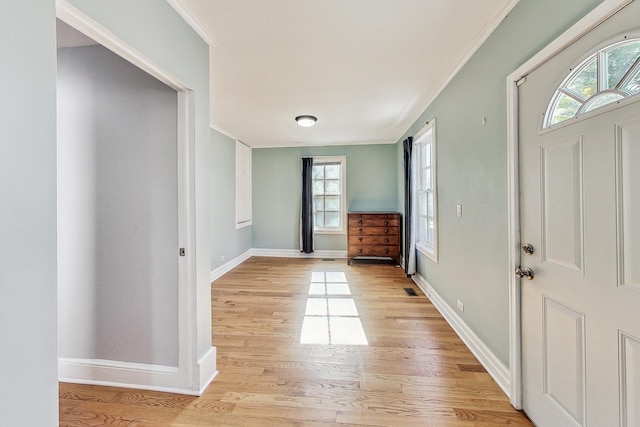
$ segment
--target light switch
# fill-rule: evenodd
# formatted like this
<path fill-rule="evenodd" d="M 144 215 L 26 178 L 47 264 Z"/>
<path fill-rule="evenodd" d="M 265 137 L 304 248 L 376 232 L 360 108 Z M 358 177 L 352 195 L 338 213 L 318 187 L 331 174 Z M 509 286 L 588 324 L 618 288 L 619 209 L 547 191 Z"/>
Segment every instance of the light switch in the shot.
<path fill-rule="evenodd" d="M 457 207 L 457 217 L 462 217 L 462 204 L 458 204 Z"/>

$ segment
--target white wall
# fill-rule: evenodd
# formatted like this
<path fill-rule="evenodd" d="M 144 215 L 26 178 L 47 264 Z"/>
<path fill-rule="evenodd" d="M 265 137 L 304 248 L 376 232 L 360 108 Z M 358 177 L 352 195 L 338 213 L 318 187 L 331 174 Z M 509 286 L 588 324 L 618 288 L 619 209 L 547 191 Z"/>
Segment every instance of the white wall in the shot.
<path fill-rule="evenodd" d="M 4 426 L 58 426 L 56 323 L 56 226 L 55 75 L 56 71 L 55 48 L 55 14 L 52 0 L 0 1 L 0 37 L 2 96 L 0 107 L 0 237 L 0 387 L 0 423 Z"/>
<path fill-rule="evenodd" d="M 59 357 L 110 360 L 172 366 L 178 366 L 178 298 L 177 137 L 177 92 L 101 46 L 58 49 L 58 249 Z"/>

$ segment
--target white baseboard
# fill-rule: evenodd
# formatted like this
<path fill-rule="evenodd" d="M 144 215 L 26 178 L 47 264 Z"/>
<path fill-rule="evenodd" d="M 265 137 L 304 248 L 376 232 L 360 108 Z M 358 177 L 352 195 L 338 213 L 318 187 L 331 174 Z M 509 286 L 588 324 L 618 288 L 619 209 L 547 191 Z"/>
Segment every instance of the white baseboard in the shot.
<path fill-rule="evenodd" d="M 511 390 L 510 371 L 480 339 L 457 314 L 442 298 L 432 286 L 428 283 L 424 277 L 417 274 L 413 276 L 413 280 L 427 296 L 465 344 L 475 356 L 507 396 L 510 397 Z"/>
<path fill-rule="evenodd" d="M 278 249 L 258 248 L 254 248 L 251 251 L 251 256 L 273 257 L 302 258 L 347 258 L 347 251 L 333 250 L 320 250 L 310 253 L 304 253 L 297 249 Z"/>
<path fill-rule="evenodd" d="M 241 255 L 231 260 L 219 267 L 215 269 L 210 272 L 210 283 L 216 280 L 242 263 L 248 259 L 252 256 L 252 249 L 250 249 Z"/>
<path fill-rule="evenodd" d="M 59 381 L 61 382 L 140 389 L 200 396 L 218 373 L 216 362 L 216 348 L 212 347 L 198 360 L 199 378 L 197 389 L 191 389 L 186 386 L 189 382 L 184 372 L 177 367 L 126 362 L 98 359 L 58 358 Z"/>
<path fill-rule="evenodd" d="M 177 367 L 124 362 L 99 359 L 88 359 L 58 358 L 59 381 L 63 382 L 140 389 L 194 395 L 198 395 L 199 390 L 187 389 L 184 384 L 189 383 Z"/>
<path fill-rule="evenodd" d="M 203 394 L 205 390 L 217 375 L 218 374 L 216 361 L 216 357 L 217 353 L 216 348 L 212 346 L 198 361 L 199 373 L 199 395 Z"/>

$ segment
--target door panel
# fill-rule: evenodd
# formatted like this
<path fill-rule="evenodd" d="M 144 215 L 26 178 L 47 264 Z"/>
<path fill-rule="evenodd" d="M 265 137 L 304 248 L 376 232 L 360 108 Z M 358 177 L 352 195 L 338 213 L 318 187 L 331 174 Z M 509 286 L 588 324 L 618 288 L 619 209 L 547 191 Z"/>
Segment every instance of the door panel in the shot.
<path fill-rule="evenodd" d="M 567 418 L 575 420 L 578 425 L 582 425 L 585 417 L 585 362 L 584 315 L 545 296 L 544 301 L 544 356 L 543 365 L 544 385 L 543 394 L 561 410 Z"/>
<path fill-rule="evenodd" d="M 571 140 L 561 141 L 541 147 L 541 177 L 543 181 L 541 190 L 542 228 L 542 261 L 562 266 L 582 272 L 583 266 L 583 214 L 584 208 L 582 198 L 582 137 Z"/>
<path fill-rule="evenodd" d="M 622 426 L 635 426 L 640 425 L 640 393 L 640 341 L 621 332 L 620 336 L 621 350 L 622 357 L 620 373 L 621 395 Z"/>
<path fill-rule="evenodd" d="M 640 264 L 636 261 L 640 259 L 640 166 L 640 121 L 636 120 L 629 123 L 622 124 L 617 126 L 617 157 L 618 173 L 617 180 L 618 210 L 619 276 L 621 286 L 628 286 L 640 291 Z"/>
<path fill-rule="evenodd" d="M 525 83 L 519 87 L 520 219 L 522 244 L 531 243 L 534 248 L 533 254 L 521 254 L 522 267 L 530 267 L 534 273 L 533 281 L 523 280 L 521 284 L 523 395 L 524 410 L 538 427 L 579 426 L 619 426 L 640 427 L 640 283 L 640 134 L 640 102 L 623 103 L 618 107 L 592 112 L 582 118 L 548 129 L 540 129 L 547 105 L 558 84 L 572 67 L 588 54 L 626 36 L 632 37 L 640 34 L 640 0 L 636 0 L 527 76 Z"/>

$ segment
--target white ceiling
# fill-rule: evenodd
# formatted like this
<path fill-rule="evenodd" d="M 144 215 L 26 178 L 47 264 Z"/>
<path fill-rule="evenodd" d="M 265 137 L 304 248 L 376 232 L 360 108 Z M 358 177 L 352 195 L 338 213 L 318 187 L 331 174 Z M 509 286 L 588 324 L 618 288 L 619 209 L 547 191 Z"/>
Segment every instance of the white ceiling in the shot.
<path fill-rule="evenodd" d="M 254 147 L 395 143 L 410 127 L 440 91 L 519 0 L 168 0 L 178 11 L 211 45 L 211 126 Z M 95 43 L 58 21 L 58 46 L 75 46 Z M 307 114 L 318 116 L 317 125 L 303 129 L 295 123 L 294 117 Z"/>
<path fill-rule="evenodd" d="M 443 87 L 514 6 L 518 0 L 168 0 L 184 17 L 200 26 L 199 32 L 210 40 L 211 50 L 211 123 L 213 127 L 254 147 L 379 143 L 395 143 L 416 120 Z M 302 128 L 295 123 L 294 117 L 305 114 L 316 115 L 319 121 L 313 128 Z"/>

